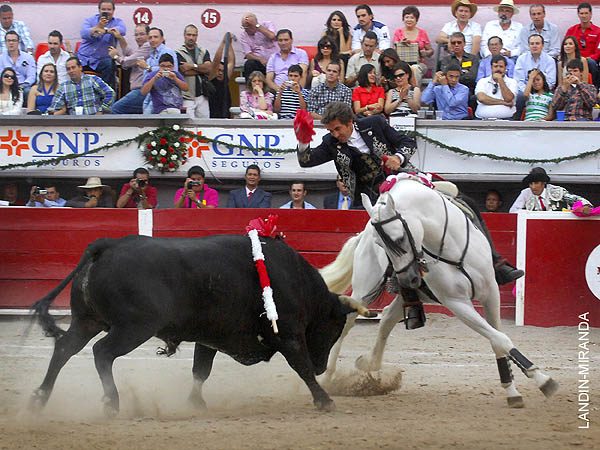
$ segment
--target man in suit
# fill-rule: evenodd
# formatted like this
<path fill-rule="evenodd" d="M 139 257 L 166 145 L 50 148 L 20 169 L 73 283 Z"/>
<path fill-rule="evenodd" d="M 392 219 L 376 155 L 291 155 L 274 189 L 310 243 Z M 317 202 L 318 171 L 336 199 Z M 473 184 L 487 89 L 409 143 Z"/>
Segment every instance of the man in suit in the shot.
<path fill-rule="evenodd" d="M 261 178 L 260 175 L 260 169 L 257 165 L 253 164 L 247 167 L 245 175 L 246 184 L 244 188 L 234 190 L 230 192 L 227 204 L 227 208 L 271 208 L 271 194 L 266 192 L 258 187 Z"/>
<path fill-rule="evenodd" d="M 339 174 L 336 181 L 336 185 L 338 189 L 337 193 L 329 195 L 324 198 L 324 209 L 335 209 L 346 210 L 352 208 L 352 202 L 348 190 L 344 184 Z"/>

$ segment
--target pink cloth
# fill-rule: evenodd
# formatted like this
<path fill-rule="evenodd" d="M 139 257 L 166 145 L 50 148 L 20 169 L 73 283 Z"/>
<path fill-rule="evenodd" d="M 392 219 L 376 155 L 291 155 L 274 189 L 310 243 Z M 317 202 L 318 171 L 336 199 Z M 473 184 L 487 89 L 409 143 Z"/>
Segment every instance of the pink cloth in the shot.
<path fill-rule="evenodd" d="M 240 94 L 240 107 L 241 111 L 249 111 L 250 108 L 260 110 L 258 103 L 258 98 L 254 96 L 251 92 L 247 91 L 242 91 Z M 273 103 L 274 97 L 271 92 L 265 92 L 264 96 L 268 111 L 273 111 Z"/>
<path fill-rule="evenodd" d="M 431 44 L 427 33 L 424 29 L 417 28 L 418 32 L 417 39 L 408 42 L 414 43 L 417 42 L 421 51 L 424 49 L 427 44 Z M 395 31 L 393 38 L 393 43 L 401 42 L 404 37 L 404 30 L 401 28 Z"/>
<path fill-rule="evenodd" d="M 573 214 L 577 215 L 579 217 L 587 217 L 589 216 L 584 216 L 580 209 L 582 209 L 584 205 L 581 201 L 578 201 L 573 204 L 572 209 Z M 600 206 L 597 207 L 590 210 L 590 216 L 599 215 L 600 215 Z"/>
<path fill-rule="evenodd" d="M 211 206 L 218 207 L 219 200 L 217 191 L 211 188 L 204 184 L 203 187 L 204 194 L 203 199 L 206 203 L 207 206 Z M 177 203 L 183 193 L 184 189 L 180 188 L 176 193 L 174 199 L 174 203 Z M 185 202 L 184 207 L 187 208 L 197 207 L 197 205 L 192 205 L 190 198 L 186 198 Z M 196 194 L 196 198 L 200 199 L 202 191 L 197 193 Z"/>

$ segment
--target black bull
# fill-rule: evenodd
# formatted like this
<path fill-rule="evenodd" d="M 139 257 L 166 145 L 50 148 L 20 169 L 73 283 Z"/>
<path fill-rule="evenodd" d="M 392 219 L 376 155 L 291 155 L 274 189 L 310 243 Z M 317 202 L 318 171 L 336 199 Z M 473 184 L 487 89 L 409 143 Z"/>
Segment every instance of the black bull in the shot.
<path fill-rule="evenodd" d="M 192 371 L 194 383 L 189 400 L 203 408 L 202 385 L 209 376 L 217 350 L 227 354 L 245 366 L 267 361 L 277 352 L 281 353 L 310 389 L 315 405 L 322 409 L 333 409 L 333 402 L 314 377 L 324 372 L 331 347 L 341 334 L 348 313 L 356 310 L 328 290 L 318 271 L 294 250 L 281 241 L 261 237 L 263 251 L 277 309 L 279 334 L 275 334 L 264 312 L 262 292 L 252 256 L 250 239 L 246 236 L 219 235 L 200 238 L 154 238 L 130 236 L 119 239 L 99 239 L 88 246 L 76 268 L 53 291 L 32 306 L 47 336 L 56 337 L 56 343 L 46 376 L 32 398 L 32 406 L 43 407 L 48 400 L 59 372 L 70 357 L 77 353 L 102 330 L 108 333 L 93 345 L 95 364 L 103 386 L 105 414 L 114 416 L 119 410 L 119 398 L 112 374 L 113 360 L 133 350 L 154 336 L 166 341 L 166 354 L 172 354 L 183 340 L 195 342 L 194 361 Z M 48 311 L 51 303 L 71 280 L 71 325 L 66 333 L 57 326 Z"/>

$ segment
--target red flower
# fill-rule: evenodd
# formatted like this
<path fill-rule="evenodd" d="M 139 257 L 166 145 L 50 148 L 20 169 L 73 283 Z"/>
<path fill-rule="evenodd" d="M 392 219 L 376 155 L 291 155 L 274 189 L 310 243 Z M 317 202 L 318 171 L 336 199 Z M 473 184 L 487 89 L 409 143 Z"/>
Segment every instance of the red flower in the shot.
<path fill-rule="evenodd" d="M 160 162 L 164 163 L 163 164 L 167 162 L 166 158 L 164 157 L 163 156 L 160 160 Z"/>
<path fill-rule="evenodd" d="M 174 153 L 174 149 L 172 147 L 168 147 L 170 148 L 168 149 L 170 153 Z"/>
<path fill-rule="evenodd" d="M 165 138 L 161 138 L 160 143 L 161 145 L 165 145 L 167 142 Z"/>
<path fill-rule="evenodd" d="M 152 147 L 150 143 L 148 143 L 147 146 L 148 149 L 151 149 Z"/>
<path fill-rule="evenodd" d="M 186 142 L 185 141 L 185 136 L 184 138 L 183 136 L 179 138 L 179 141 L 182 143 Z"/>
<path fill-rule="evenodd" d="M 169 162 L 169 166 L 170 168 L 174 168 L 175 166 L 175 164 L 171 162 L 170 164 Z"/>
<path fill-rule="evenodd" d="M 182 163 L 182 165 L 186 164 L 186 160 L 185 159 Z"/>
<path fill-rule="evenodd" d="M 152 161 L 152 156 L 150 155 L 148 155 L 147 158 L 149 161 Z"/>

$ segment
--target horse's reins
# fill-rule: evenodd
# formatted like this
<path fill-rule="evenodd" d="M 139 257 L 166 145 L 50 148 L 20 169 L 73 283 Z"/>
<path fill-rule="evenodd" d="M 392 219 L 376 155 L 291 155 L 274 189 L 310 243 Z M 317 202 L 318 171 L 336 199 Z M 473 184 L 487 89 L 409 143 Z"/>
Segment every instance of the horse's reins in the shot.
<path fill-rule="evenodd" d="M 459 261 L 452 261 L 442 257 L 449 220 L 448 209 L 443 197 L 441 197 L 444 206 L 445 218 L 444 228 L 438 255 L 428 250 L 422 244 L 422 250 L 417 252 L 414 238 L 404 218 L 398 212 L 392 217 L 383 221 L 376 223 L 371 222 L 378 234 L 390 251 L 396 255 L 401 256 L 407 252 L 404 250 L 385 233 L 382 226 L 395 220 L 400 220 L 403 226 L 409 241 L 413 254 L 413 259 L 405 266 L 399 270 L 394 269 L 395 274 L 399 274 L 407 271 L 409 267 L 416 264 L 421 274 L 426 271 L 425 262 L 421 260 L 424 252 L 436 260 L 457 267 L 460 272 L 466 277 L 470 284 L 471 288 L 471 300 L 473 300 L 475 293 L 473 280 L 464 268 L 464 261 L 469 246 L 470 238 L 469 220 L 465 213 L 466 227 L 466 242 Z"/>

